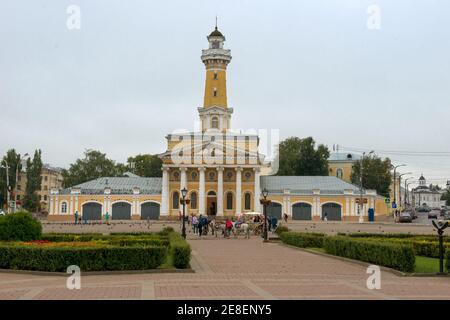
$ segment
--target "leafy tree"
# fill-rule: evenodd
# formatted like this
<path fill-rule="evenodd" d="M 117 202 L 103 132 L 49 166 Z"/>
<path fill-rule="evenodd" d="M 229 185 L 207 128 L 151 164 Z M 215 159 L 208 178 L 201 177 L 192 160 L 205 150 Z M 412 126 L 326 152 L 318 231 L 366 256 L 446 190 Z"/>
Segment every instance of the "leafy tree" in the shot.
<path fill-rule="evenodd" d="M 66 187 L 70 187 L 98 178 L 108 176 L 113 177 L 122 175 L 125 169 L 124 165 L 117 164 L 112 160 L 107 158 L 105 154 L 95 150 L 86 150 L 84 154 L 85 155 L 84 159 L 77 159 L 75 163 L 71 164 L 69 170 L 63 170 L 62 174 L 64 179 L 64 183 Z"/>
<path fill-rule="evenodd" d="M 377 193 L 386 197 L 389 197 L 390 190 L 390 186 L 392 181 L 391 168 L 391 162 L 389 158 L 382 159 L 376 156 L 368 156 L 364 158 L 362 166 L 363 166 L 362 184 L 364 189 L 373 189 L 377 191 Z M 359 186 L 360 184 L 361 161 L 357 161 L 353 166 L 351 176 L 351 182 Z"/>
<path fill-rule="evenodd" d="M 133 173 L 143 177 L 162 177 L 162 172 L 161 170 L 162 166 L 162 161 L 157 155 L 145 154 L 140 154 L 133 157 L 129 157 L 127 161 L 129 167 L 135 169 L 132 169 Z"/>
<path fill-rule="evenodd" d="M 328 163 L 329 151 L 327 147 L 321 144 L 316 148 L 314 139 L 311 136 L 303 139 L 296 137 L 292 137 L 282 141 L 279 145 L 279 169 L 277 175 L 282 176 L 290 176 L 294 175 L 303 176 L 328 176 Z"/>
<path fill-rule="evenodd" d="M 436 185 L 430 184 L 430 185 L 429 187 L 431 191 L 440 191 L 441 189 L 441 188 L 437 183 Z"/>
<path fill-rule="evenodd" d="M 23 204 L 23 207 L 28 210 L 35 212 L 40 209 L 39 195 L 35 192 L 41 190 L 41 184 L 42 180 L 41 175 L 43 165 L 41 155 L 41 150 L 36 150 L 32 161 L 30 158 L 27 161 L 27 166 L 26 170 L 27 182 Z"/>

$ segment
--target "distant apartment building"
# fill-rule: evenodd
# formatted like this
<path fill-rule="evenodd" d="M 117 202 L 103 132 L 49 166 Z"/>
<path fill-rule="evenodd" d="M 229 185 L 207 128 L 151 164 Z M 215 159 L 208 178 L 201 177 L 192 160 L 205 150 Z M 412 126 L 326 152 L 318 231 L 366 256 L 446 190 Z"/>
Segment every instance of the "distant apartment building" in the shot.
<path fill-rule="evenodd" d="M 53 167 L 47 164 L 44 164 L 42 169 L 41 176 L 41 190 L 37 192 L 40 202 L 42 210 L 48 210 L 49 206 L 49 198 L 50 190 L 54 188 L 58 188 L 58 189 L 63 187 L 63 182 L 62 169 L 60 168 Z M 21 206 L 24 197 L 26 192 L 27 179 L 26 172 L 22 171 L 18 176 L 17 191 L 17 198 L 18 206 Z"/>

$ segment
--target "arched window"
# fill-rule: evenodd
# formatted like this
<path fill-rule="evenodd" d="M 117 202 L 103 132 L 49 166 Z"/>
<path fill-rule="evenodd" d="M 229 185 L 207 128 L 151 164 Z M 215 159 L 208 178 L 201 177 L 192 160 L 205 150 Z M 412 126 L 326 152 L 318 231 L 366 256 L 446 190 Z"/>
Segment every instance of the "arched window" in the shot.
<path fill-rule="evenodd" d="M 61 205 L 61 213 L 67 213 L 67 202 L 62 202 Z"/>
<path fill-rule="evenodd" d="M 219 127 L 219 122 L 218 117 L 213 117 L 211 121 L 211 127 L 215 129 L 218 129 Z"/>
<path fill-rule="evenodd" d="M 340 179 L 344 178 L 343 177 L 343 171 L 340 167 L 339 169 L 337 169 L 336 173 L 336 177 Z"/>
<path fill-rule="evenodd" d="M 251 194 L 247 192 L 246 194 L 245 192 L 244 201 L 244 209 L 247 210 L 251 210 Z"/>
<path fill-rule="evenodd" d="M 172 205 L 173 209 L 179 209 L 179 194 L 176 190 L 173 194 L 173 200 L 172 198 L 173 202 Z"/>
<path fill-rule="evenodd" d="M 190 196 L 190 205 L 191 209 L 197 209 L 197 194 L 196 192 L 192 192 Z"/>
<path fill-rule="evenodd" d="M 226 198 L 226 205 L 227 203 L 226 208 L 228 210 L 232 210 L 233 208 L 233 194 L 230 192 L 228 192 Z"/>

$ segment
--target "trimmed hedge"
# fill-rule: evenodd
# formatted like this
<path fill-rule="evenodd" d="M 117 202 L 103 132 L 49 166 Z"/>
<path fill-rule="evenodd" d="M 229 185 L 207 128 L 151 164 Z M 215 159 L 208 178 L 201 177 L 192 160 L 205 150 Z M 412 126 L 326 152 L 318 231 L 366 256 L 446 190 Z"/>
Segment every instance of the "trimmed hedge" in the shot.
<path fill-rule="evenodd" d="M 324 234 L 316 233 L 310 233 L 288 232 L 282 232 L 279 236 L 283 243 L 284 243 L 298 247 L 305 248 L 311 247 L 312 248 L 323 248 L 323 240 L 326 236 Z"/>
<path fill-rule="evenodd" d="M 0 268 L 9 269 L 32 270 L 59 272 L 66 272 L 68 266 L 73 265 L 79 266 L 82 271 L 99 271 L 122 270 L 141 270 L 154 269 L 161 265 L 165 260 L 167 255 L 167 248 L 163 247 L 126 247 L 74 248 L 64 248 L 58 247 L 54 248 L 19 246 L 9 246 L 6 244 L 0 244 Z"/>
<path fill-rule="evenodd" d="M 191 250 L 190 246 L 181 236 L 181 235 L 175 232 L 170 232 L 169 235 L 170 243 L 169 250 L 169 254 L 172 260 L 174 266 L 179 269 L 185 269 L 190 266 Z"/>
<path fill-rule="evenodd" d="M 289 228 L 285 226 L 280 226 L 276 228 L 275 232 L 277 235 L 281 235 L 280 234 L 285 232 L 289 232 Z"/>
<path fill-rule="evenodd" d="M 384 235 L 370 234 L 349 234 L 349 237 L 356 239 L 357 238 L 364 241 L 375 241 L 378 243 L 390 243 L 408 245 L 412 246 L 416 255 L 421 256 L 433 258 L 439 258 L 439 247 L 438 240 L 437 236 L 432 235 L 428 236 L 397 237 L 397 234 L 388 234 Z M 445 247 L 446 251 L 450 251 L 450 243 L 445 241 Z"/>
<path fill-rule="evenodd" d="M 330 254 L 371 263 L 392 268 L 406 272 L 413 272 L 415 268 L 415 254 L 412 246 L 383 242 L 367 241 L 348 237 L 338 236 L 332 237 L 325 237 L 323 242 L 326 252 Z"/>
<path fill-rule="evenodd" d="M 34 218 L 31 213 L 22 211 L 9 214 L 5 216 L 0 217 L 0 240 L 7 241 L 26 241 L 37 240 L 41 238 L 42 232 L 42 226 L 40 222 Z"/>

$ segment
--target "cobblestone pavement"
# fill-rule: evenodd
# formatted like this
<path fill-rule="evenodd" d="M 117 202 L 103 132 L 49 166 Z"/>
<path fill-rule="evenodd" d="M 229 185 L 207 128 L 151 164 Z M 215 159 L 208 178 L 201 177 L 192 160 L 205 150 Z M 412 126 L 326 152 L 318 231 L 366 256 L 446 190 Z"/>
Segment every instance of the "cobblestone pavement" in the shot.
<path fill-rule="evenodd" d="M 450 299 L 450 278 L 423 278 L 401 277 L 382 270 L 381 290 L 370 290 L 365 287 L 368 275 L 364 266 L 310 253 L 276 243 L 262 243 L 261 239 L 254 236 L 251 240 L 214 238 L 210 236 L 200 239 L 189 236 L 193 252 L 192 267 L 197 273 L 170 274 L 92 275 L 82 275 L 80 290 L 66 290 L 66 276 L 43 276 L 24 274 L 0 273 L 0 299 L 234 299 L 366 299 Z"/>

